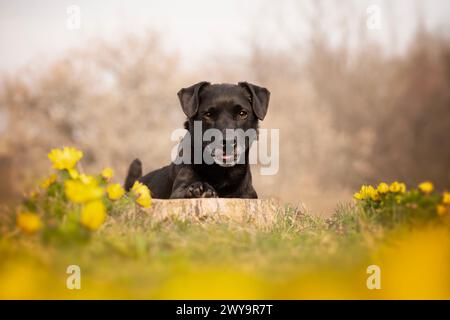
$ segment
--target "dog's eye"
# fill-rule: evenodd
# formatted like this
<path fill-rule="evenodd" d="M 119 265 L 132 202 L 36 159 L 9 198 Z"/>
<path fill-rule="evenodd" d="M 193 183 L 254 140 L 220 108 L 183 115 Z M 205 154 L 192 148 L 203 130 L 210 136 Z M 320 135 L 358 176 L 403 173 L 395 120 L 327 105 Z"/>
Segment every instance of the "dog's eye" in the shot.
<path fill-rule="evenodd" d="M 246 111 L 242 110 L 239 112 L 239 116 L 244 119 L 247 118 L 248 114 Z"/>
<path fill-rule="evenodd" d="M 213 115 L 212 114 L 211 112 L 205 112 L 203 115 L 203 117 L 208 118 L 209 118 Z"/>

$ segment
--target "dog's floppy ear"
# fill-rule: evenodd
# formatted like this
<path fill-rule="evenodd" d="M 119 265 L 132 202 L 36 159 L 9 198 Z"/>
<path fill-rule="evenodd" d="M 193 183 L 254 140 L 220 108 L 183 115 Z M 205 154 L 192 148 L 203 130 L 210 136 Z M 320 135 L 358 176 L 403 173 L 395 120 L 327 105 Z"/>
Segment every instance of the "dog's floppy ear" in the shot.
<path fill-rule="evenodd" d="M 198 109 L 199 101 L 199 93 L 202 87 L 207 86 L 211 83 L 203 81 L 186 88 L 182 88 L 177 94 L 184 112 L 188 118 L 192 117 L 197 113 Z"/>
<path fill-rule="evenodd" d="M 266 88 L 262 87 L 246 82 L 239 82 L 238 85 L 245 88 L 250 92 L 251 96 L 251 101 L 253 110 L 255 114 L 259 120 L 263 120 L 265 117 L 267 112 L 270 96 L 270 92 Z"/>

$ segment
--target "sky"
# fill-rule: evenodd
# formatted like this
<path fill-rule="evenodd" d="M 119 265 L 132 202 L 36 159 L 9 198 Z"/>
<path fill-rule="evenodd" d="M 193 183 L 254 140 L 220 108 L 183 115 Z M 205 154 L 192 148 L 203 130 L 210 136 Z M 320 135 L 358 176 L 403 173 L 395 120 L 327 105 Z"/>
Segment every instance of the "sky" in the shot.
<path fill-rule="evenodd" d="M 293 34 L 300 39 L 307 35 L 306 17 L 311 7 L 309 0 L 282 0 L 278 1 L 258 0 L 168 0 L 164 1 L 146 0 L 129 0 L 125 1 L 113 0 L 58 0 L 18 0 L 12 1 L 0 0 L 0 74 L 13 72 L 30 63 L 38 63 L 43 59 L 53 59 L 64 53 L 67 49 L 82 46 L 91 38 L 101 38 L 114 40 L 124 34 L 138 34 L 147 30 L 155 30 L 161 33 L 168 49 L 179 52 L 185 63 L 199 62 L 208 55 L 225 51 L 231 54 L 245 54 L 246 43 L 252 36 L 266 42 L 269 46 L 282 47 L 286 45 L 285 34 Z M 361 17 L 365 17 L 367 8 L 374 4 L 381 8 L 382 27 L 374 33 L 374 37 L 386 42 L 390 39 L 389 27 L 394 26 L 396 30 L 396 40 L 400 46 L 408 40 L 414 30 L 419 12 L 424 22 L 428 27 L 441 30 L 450 35 L 450 0 L 323 0 L 324 9 L 327 13 L 323 18 L 323 27 L 332 35 L 338 35 L 341 21 L 334 20 L 338 12 L 348 10 L 350 18 L 345 22 L 356 25 Z M 75 29 L 68 28 L 67 24 L 71 14 L 66 11 L 73 4 L 80 9 L 80 27 Z"/>

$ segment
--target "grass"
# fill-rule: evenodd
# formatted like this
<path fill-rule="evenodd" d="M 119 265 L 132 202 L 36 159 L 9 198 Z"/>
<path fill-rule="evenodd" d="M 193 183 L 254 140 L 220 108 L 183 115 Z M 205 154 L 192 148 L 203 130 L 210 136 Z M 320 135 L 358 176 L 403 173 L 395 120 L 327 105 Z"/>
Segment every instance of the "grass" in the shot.
<path fill-rule="evenodd" d="M 274 224 L 263 227 L 250 224 L 219 221 L 187 222 L 173 218 L 157 222 L 141 211 L 126 206 L 115 208 L 107 222 L 85 243 L 46 243 L 38 240 L 37 235 L 25 236 L 14 234 L 3 236 L 0 242 L 0 298 L 111 298 L 202 299 L 225 298 L 244 299 L 355 298 L 360 299 L 383 298 L 450 298 L 450 233 L 448 227 L 439 222 L 411 225 L 384 226 L 363 214 L 360 206 L 339 205 L 335 213 L 329 220 L 313 216 L 288 206 L 280 211 Z M 382 272 L 382 290 L 369 290 L 366 285 L 366 267 L 372 264 L 380 265 Z M 66 289 L 66 270 L 69 265 L 79 265 L 81 269 L 81 290 Z"/>

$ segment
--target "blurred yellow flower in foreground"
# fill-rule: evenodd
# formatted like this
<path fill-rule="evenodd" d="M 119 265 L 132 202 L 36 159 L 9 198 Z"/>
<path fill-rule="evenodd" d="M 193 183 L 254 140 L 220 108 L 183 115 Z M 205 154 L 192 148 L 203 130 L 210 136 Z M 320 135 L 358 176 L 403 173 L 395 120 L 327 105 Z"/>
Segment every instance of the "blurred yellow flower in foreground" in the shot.
<path fill-rule="evenodd" d="M 450 205 L 450 192 L 444 192 L 443 195 L 442 203 L 448 205 Z"/>
<path fill-rule="evenodd" d="M 446 206 L 441 204 L 440 204 L 438 205 L 437 205 L 436 209 L 437 213 L 439 216 L 443 216 L 447 214 L 448 212 L 448 210 Z"/>
<path fill-rule="evenodd" d="M 28 212 L 23 212 L 18 214 L 16 223 L 19 228 L 24 232 L 30 234 L 34 233 L 40 229 L 42 228 L 42 223 L 40 218 L 36 213 Z"/>
<path fill-rule="evenodd" d="M 377 190 L 380 194 L 384 194 L 389 192 L 389 185 L 383 182 L 378 185 Z"/>
<path fill-rule="evenodd" d="M 394 181 L 390 186 L 389 188 L 391 192 L 396 193 L 402 193 L 406 192 L 406 185 L 404 183 L 400 183 L 396 181 Z"/>
<path fill-rule="evenodd" d="M 135 194 L 136 198 L 136 202 L 143 207 L 146 208 L 150 207 L 151 203 L 151 198 L 150 191 L 147 186 L 143 184 L 138 181 L 136 181 L 133 186 L 131 190 Z"/>
<path fill-rule="evenodd" d="M 50 186 L 56 181 L 57 177 L 57 175 L 55 174 L 51 174 L 48 178 L 42 181 L 41 186 L 44 189 L 46 189 Z"/>
<path fill-rule="evenodd" d="M 426 181 L 427 182 L 420 183 L 418 187 L 420 191 L 421 191 L 426 194 L 427 194 L 431 193 L 434 189 L 434 186 L 432 182 Z"/>
<path fill-rule="evenodd" d="M 117 200 L 121 198 L 124 195 L 125 191 L 122 186 L 118 183 L 114 183 L 116 184 L 112 184 L 108 185 L 106 190 L 108 195 L 109 199 L 113 200 Z"/>
<path fill-rule="evenodd" d="M 65 194 L 69 200 L 75 203 L 84 203 L 93 200 L 99 199 L 103 194 L 103 189 L 99 186 L 95 180 L 90 181 L 90 183 L 84 183 L 79 180 L 67 180 L 65 183 Z"/>
<path fill-rule="evenodd" d="M 102 225 L 106 218 L 106 210 L 104 205 L 102 201 L 96 200 L 97 201 L 88 202 L 83 208 L 81 214 L 80 220 L 81 224 L 91 230 L 96 230 Z"/>
<path fill-rule="evenodd" d="M 158 299 L 263 299 L 267 296 L 267 292 L 270 287 L 260 278 L 252 274 L 216 266 L 210 266 L 208 267 L 202 267 L 197 270 L 189 271 L 181 270 L 164 282 L 156 297 Z"/>
<path fill-rule="evenodd" d="M 114 172 L 112 168 L 108 167 L 102 170 L 101 174 L 104 179 L 108 181 L 112 179 L 114 175 Z"/>
<path fill-rule="evenodd" d="M 377 260 L 375 264 L 379 265 L 382 271 L 382 289 L 379 291 L 383 299 L 450 299 L 450 234 L 448 228 L 434 226 L 429 228 L 412 231 L 408 229 L 402 230 L 389 241 L 380 247 L 380 251 L 375 254 Z"/>
<path fill-rule="evenodd" d="M 82 157 L 83 156 L 83 152 L 72 147 L 65 147 L 62 149 L 53 149 L 48 155 L 48 157 L 52 163 L 54 169 L 63 170 L 65 169 L 69 170 L 73 168 Z"/>

